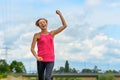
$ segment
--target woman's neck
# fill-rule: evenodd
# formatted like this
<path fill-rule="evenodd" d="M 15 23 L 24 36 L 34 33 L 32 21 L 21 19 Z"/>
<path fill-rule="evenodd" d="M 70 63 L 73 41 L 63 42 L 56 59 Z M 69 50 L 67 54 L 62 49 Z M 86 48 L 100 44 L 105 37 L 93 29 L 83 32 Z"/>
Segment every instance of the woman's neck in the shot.
<path fill-rule="evenodd" d="M 43 30 L 39 33 L 46 34 L 49 32 L 47 30 Z"/>

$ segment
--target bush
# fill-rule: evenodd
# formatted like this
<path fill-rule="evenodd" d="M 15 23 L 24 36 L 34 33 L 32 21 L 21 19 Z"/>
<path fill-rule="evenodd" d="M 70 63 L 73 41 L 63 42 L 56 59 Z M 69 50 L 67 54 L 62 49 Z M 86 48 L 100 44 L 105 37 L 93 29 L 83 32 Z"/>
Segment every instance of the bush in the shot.
<path fill-rule="evenodd" d="M 1 74 L 0 75 L 0 80 L 2 78 L 6 78 L 7 76 L 7 74 L 3 73 Z"/>
<path fill-rule="evenodd" d="M 55 80 L 83 80 L 80 78 L 58 78 Z"/>
<path fill-rule="evenodd" d="M 115 80 L 115 78 L 113 74 L 103 74 L 99 75 L 97 80 Z"/>

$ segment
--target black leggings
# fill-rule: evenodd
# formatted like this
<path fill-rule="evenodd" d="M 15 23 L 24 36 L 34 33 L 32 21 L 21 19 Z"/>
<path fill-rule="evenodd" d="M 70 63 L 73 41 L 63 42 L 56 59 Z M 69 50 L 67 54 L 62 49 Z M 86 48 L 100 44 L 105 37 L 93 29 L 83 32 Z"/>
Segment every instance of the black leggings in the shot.
<path fill-rule="evenodd" d="M 37 65 L 38 75 L 38 80 L 44 80 L 44 74 L 45 76 L 45 80 L 50 80 L 52 72 L 54 66 L 54 62 L 45 62 L 37 61 Z"/>

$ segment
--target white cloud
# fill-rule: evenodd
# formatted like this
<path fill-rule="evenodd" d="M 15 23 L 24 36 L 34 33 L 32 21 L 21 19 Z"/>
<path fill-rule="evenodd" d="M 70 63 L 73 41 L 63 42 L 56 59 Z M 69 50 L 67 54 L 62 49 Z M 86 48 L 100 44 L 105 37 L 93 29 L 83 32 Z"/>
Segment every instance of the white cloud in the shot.
<path fill-rule="evenodd" d="M 18 53 L 15 55 L 19 56 L 20 59 L 23 58 L 25 59 L 26 57 L 26 59 L 29 58 L 33 57 L 32 53 L 30 51 L 31 44 L 33 35 L 35 34 L 29 32 L 27 33 L 25 33 L 20 36 L 17 40 L 17 41 L 14 42 L 14 44 L 17 48 L 16 47 L 14 51 L 13 49 L 11 53 L 15 53 L 13 54 Z M 23 55 L 24 55 L 24 56 L 23 57 Z M 14 55 L 14 57 L 15 57 L 15 56 Z"/>
<path fill-rule="evenodd" d="M 25 27 L 25 25 L 21 25 L 21 26 L 14 27 L 16 26 L 12 27 L 11 26 L 5 30 L 5 34 L 9 34 L 8 33 L 10 34 L 5 36 L 9 39 L 14 37 L 21 33 L 24 29 Z"/>
<path fill-rule="evenodd" d="M 115 11 L 111 10 L 96 10 L 92 12 L 92 13 L 88 18 L 87 20 L 89 24 L 90 23 L 92 24 L 90 25 L 97 26 L 110 25 L 120 25 L 119 20 L 120 22 L 120 11 L 114 10 Z"/>
<path fill-rule="evenodd" d="M 110 7 L 111 6 L 112 7 L 120 7 L 120 3 L 116 2 L 117 3 L 111 3 Z"/>
<path fill-rule="evenodd" d="M 0 18 L 0 24 L 4 23 L 3 22 L 2 18 L 1 20 Z"/>
<path fill-rule="evenodd" d="M 105 45 L 99 45 L 97 46 L 93 46 L 95 47 L 91 48 L 90 54 L 91 56 L 96 58 L 99 59 L 104 58 L 104 52 L 106 52 L 106 48 L 107 49 Z"/>
<path fill-rule="evenodd" d="M 84 7 L 84 12 L 85 10 L 88 15 L 86 19 L 88 21 L 86 22 L 92 25 L 90 26 L 99 26 L 108 25 L 106 24 L 115 25 L 113 24 L 117 25 L 120 25 L 119 20 L 120 22 L 120 13 L 119 9 L 118 11 L 120 2 L 118 1 L 119 2 L 115 1 L 111 1 L 97 0 L 86 0 L 86 5 Z"/>
<path fill-rule="evenodd" d="M 108 47 L 113 45 L 115 46 L 116 44 L 120 44 L 119 41 L 116 40 L 111 38 L 107 37 L 107 35 L 101 34 L 97 34 L 92 38 L 91 39 L 85 38 L 85 39 L 81 41 L 82 40 L 78 40 L 77 44 L 75 41 L 72 40 L 76 40 L 74 38 L 78 39 L 75 37 L 73 35 L 69 41 L 68 40 L 66 41 L 67 37 L 67 36 L 64 38 L 61 38 L 61 43 L 60 44 L 56 42 L 55 50 L 56 52 L 56 59 L 59 60 L 69 60 L 78 61 L 82 61 L 93 60 L 94 63 L 93 57 L 98 60 L 104 60 L 107 62 L 109 60 L 105 60 L 108 59 L 110 60 L 112 57 L 109 56 L 109 58 L 105 58 L 105 56 L 110 55 L 109 52 L 111 53 L 111 51 L 116 54 L 119 55 L 119 45 L 117 48 L 117 46 L 114 48 L 112 48 Z M 68 43 L 62 43 L 62 41 L 65 39 L 66 40 L 64 41 Z M 91 35 L 90 33 L 89 35 Z M 62 34 L 61 36 L 63 36 Z"/>
<path fill-rule="evenodd" d="M 21 35 L 17 40 L 15 43 L 16 45 L 20 45 L 18 44 L 23 45 L 29 45 L 32 40 L 34 34 L 30 32 L 26 32 L 28 33 L 21 34 Z"/>
<path fill-rule="evenodd" d="M 93 46 L 92 42 L 90 42 L 92 41 L 87 39 L 83 41 L 83 44 L 87 45 L 88 48 L 92 48 Z"/>
<path fill-rule="evenodd" d="M 102 4 L 102 0 L 86 0 L 86 4 L 85 2 L 86 6 L 90 7 L 94 7 L 99 6 Z"/>
<path fill-rule="evenodd" d="M 53 2 L 55 0 L 36 0 L 38 2 L 49 3 Z M 29 1 L 31 2 L 35 2 L 35 0 L 31 0 Z"/>
<path fill-rule="evenodd" d="M 114 51 L 112 52 L 116 52 L 114 53 L 120 55 L 120 49 L 114 49 Z"/>
<path fill-rule="evenodd" d="M 0 31 L 0 47 L 2 47 L 4 40 L 4 32 L 2 31 Z"/>
<path fill-rule="evenodd" d="M 66 43 L 73 40 L 73 37 L 68 36 L 68 37 L 62 33 L 59 34 L 55 36 L 55 41 L 59 43 Z"/>
<path fill-rule="evenodd" d="M 103 34 L 100 34 L 96 36 L 95 37 L 93 40 L 93 42 L 98 41 L 105 41 L 109 38 L 107 36 Z"/>
<path fill-rule="evenodd" d="M 4 58 L 3 54 L 4 50 L 3 52 L 4 45 L 3 47 L 4 39 L 4 32 L 2 31 L 0 31 L 0 56 L 1 54 L 0 58 Z"/>
<path fill-rule="evenodd" d="M 14 45 L 16 46 L 16 48 L 9 51 L 9 56 L 8 54 L 9 58 L 9 62 L 10 61 L 14 60 L 21 61 L 24 63 L 26 70 L 27 68 L 27 72 L 29 72 L 34 71 L 35 73 L 36 69 L 35 67 L 38 66 L 36 64 L 36 60 L 34 56 L 33 55 L 30 50 L 31 44 L 31 42 L 32 38 L 30 37 L 32 33 L 27 33 L 25 34 L 23 35 L 25 36 L 21 35 L 21 37 L 17 40 L 19 41 L 16 41 Z"/>
<path fill-rule="evenodd" d="M 66 21 L 68 25 L 68 27 L 61 33 L 55 37 L 55 48 L 56 60 L 59 61 L 68 60 L 86 62 L 90 60 L 93 62 L 98 60 L 98 63 L 100 60 L 104 60 L 106 62 L 110 61 L 108 60 L 115 61 L 120 61 L 119 58 L 116 58 L 116 60 L 114 55 L 120 55 L 120 51 L 119 50 L 120 46 L 116 46 L 119 45 L 120 45 L 120 41 L 116 40 L 113 38 L 111 37 L 110 39 L 103 31 L 101 34 L 101 29 L 97 30 L 96 27 L 107 27 L 104 25 L 109 24 L 107 25 L 115 24 L 120 25 L 119 20 L 120 22 L 120 12 L 116 10 L 114 12 L 114 10 L 109 8 L 108 10 L 102 8 L 105 6 L 103 0 L 86 0 L 86 1 L 85 5 L 81 6 L 81 8 L 82 9 L 78 10 L 78 6 L 71 9 L 71 7 L 64 9 L 63 10 Z M 9 55 L 10 60 L 11 59 L 23 60 L 26 66 L 32 64 L 32 66 L 26 68 L 30 68 L 34 69 L 36 66 L 35 59 L 30 50 L 31 41 L 35 31 L 38 29 L 36 28 L 34 28 L 34 23 L 29 23 L 29 20 L 25 20 L 27 19 L 23 20 L 27 22 L 28 23 L 23 22 L 22 24 L 14 25 L 7 27 L 4 31 L 0 31 L 0 41 L 2 41 L 0 44 L 0 46 L 2 46 L 4 42 L 3 38 L 5 37 L 4 33 L 5 32 L 7 34 L 6 37 L 7 39 L 12 41 L 12 39 L 14 39 L 13 43 L 15 47 L 15 48 L 8 53 L 12 55 Z M 46 12 L 49 16 L 47 16 L 48 20 L 50 19 L 50 29 L 51 27 L 51 26 L 57 26 L 57 28 L 59 24 L 61 24 L 57 17 L 53 19 L 54 16 L 50 13 L 49 15 L 46 9 Z M 41 0 L 44 2 L 48 3 L 52 1 L 53 0 Z M 113 2 L 112 6 L 116 7 L 120 5 L 116 3 L 114 3 Z M 108 53 L 113 53 L 111 52 L 115 53 L 112 55 Z M 88 9 L 86 10 L 83 9 L 84 7 Z M 36 13 L 38 15 L 42 16 L 41 15 Z M 46 18 L 46 14 L 44 15 Z M 59 64 L 59 62 L 55 64 Z M 41 14 L 43 14 L 42 11 Z M 53 28 L 55 28 L 56 27 L 52 27 Z M 15 21 L 18 22 L 20 21 Z M 30 59 L 31 61 L 28 60 Z"/>
<path fill-rule="evenodd" d="M 50 2 L 54 0 L 52 0 L 42 0 L 40 1 Z"/>

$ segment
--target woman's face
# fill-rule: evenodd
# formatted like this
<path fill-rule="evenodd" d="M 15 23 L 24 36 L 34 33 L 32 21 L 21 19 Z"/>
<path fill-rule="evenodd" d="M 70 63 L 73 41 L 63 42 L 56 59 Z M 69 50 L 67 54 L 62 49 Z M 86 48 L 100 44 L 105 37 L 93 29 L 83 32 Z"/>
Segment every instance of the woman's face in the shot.
<path fill-rule="evenodd" d="M 39 23 L 39 27 L 43 30 L 47 29 L 47 22 L 46 21 L 42 19 L 43 20 L 39 20 L 38 25 Z"/>

